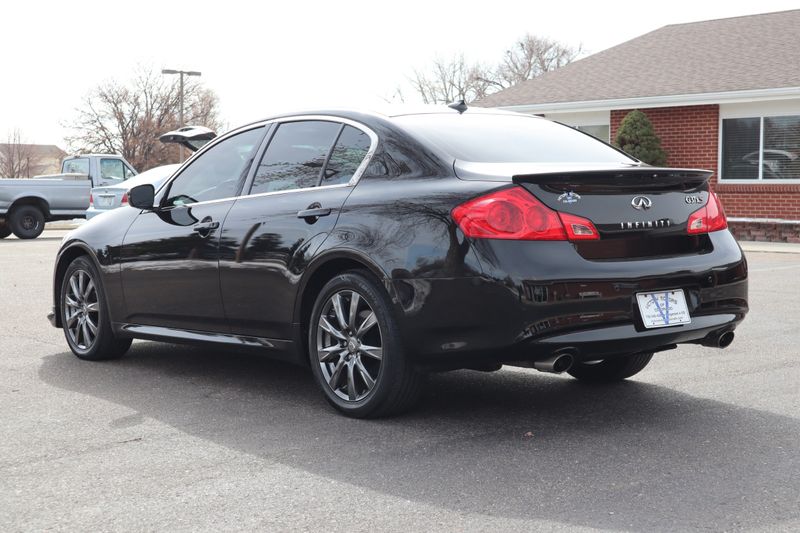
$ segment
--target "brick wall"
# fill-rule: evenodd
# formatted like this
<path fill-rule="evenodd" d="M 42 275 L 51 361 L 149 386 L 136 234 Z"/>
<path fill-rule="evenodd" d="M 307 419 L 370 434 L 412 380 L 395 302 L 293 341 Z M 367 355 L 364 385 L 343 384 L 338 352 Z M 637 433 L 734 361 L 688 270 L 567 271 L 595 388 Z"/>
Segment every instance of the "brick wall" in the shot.
<path fill-rule="evenodd" d="M 762 184 L 717 184 L 719 133 L 719 105 L 705 105 L 642 109 L 650 119 L 663 147 L 668 152 L 668 166 L 700 168 L 714 171 L 712 186 L 721 199 L 727 215 L 731 217 L 768 218 L 800 221 L 800 185 Z M 768 224 L 758 227 L 757 231 L 766 230 L 766 236 L 758 235 L 759 239 L 785 241 L 789 238 L 800 237 L 800 225 L 792 225 L 788 231 L 797 233 L 786 235 L 787 228 Z M 615 137 L 621 121 L 630 110 L 612 110 L 610 114 L 611 140 Z M 749 232 L 742 232 L 741 237 L 749 237 Z"/>

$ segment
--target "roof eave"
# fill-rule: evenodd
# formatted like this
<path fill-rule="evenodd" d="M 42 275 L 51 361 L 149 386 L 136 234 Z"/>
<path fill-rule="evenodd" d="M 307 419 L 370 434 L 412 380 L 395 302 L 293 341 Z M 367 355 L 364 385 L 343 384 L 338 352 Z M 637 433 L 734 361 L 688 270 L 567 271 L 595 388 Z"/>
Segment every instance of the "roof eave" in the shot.
<path fill-rule="evenodd" d="M 506 106 L 500 105 L 495 108 L 524 113 L 570 112 L 591 111 L 606 111 L 620 109 L 669 107 L 708 104 L 737 103 L 800 98 L 800 87 L 785 87 L 781 88 L 758 89 L 737 91 L 672 95 L 597 100 L 514 105 Z"/>

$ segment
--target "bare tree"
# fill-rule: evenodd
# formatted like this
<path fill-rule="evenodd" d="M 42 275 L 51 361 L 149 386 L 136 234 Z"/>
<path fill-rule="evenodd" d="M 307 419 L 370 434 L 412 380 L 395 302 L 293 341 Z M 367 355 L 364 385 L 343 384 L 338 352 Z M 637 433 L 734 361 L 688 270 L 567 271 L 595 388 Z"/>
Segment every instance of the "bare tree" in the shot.
<path fill-rule="evenodd" d="M 22 135 L 19 129 L 14 129 L 8 133 L 6 143 L 0 145 L 0 177 L 13 179 L 22 178 L 30 178 L 32 173 L 38 162 L 38 158 L 35 154 L 33 145 L 25 143 Z"/>
<path fill-rule="evenodd" d="M 462 99 L 468 102 L 480 99 L 488 95 L 568 64 L 580 54 L 581 48 L 573 48 L 551 39 L 527 34 L 514 43 L 513 47 L 506 51 L 501 61 L 493 67 L 468 63 L 462 54 L 449 60 L 437 58 L 426 71 L 415 71 L 410 80 L 412 86 L 425 104 L 436 104 L 447 103 Z"/>
<path fill-rule="evenodd" d="M 120 153 L 140 171 L 164 164 L 178 162 L 177 149 L 174 145 L 166 145 L 158 141 L 158 136 L 179 127 L 179 91 L 177 81 L 165 78 L 152 69 L 140 69 L 129 82 L 124 83 L 114 80 L 103 83 L 87 94 L 72 121 L 66 124 L 74 133 L 67 138 L 71 152 L 98 152 Z M 202 125 L 218 131 L 224 126 L 219 117 L 217 96 L 212 90 L 205 88 L 193 79 L 184 85 L 185 124 Z"/>

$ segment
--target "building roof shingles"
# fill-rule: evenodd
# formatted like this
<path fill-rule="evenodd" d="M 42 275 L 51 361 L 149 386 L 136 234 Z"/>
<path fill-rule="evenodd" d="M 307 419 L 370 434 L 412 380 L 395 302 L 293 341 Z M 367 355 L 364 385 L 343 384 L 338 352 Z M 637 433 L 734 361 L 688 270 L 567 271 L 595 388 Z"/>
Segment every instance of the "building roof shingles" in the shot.
<path fill-rule="evenodd" d="M 491 107 L 589 101 L 792 87 L 800 87 L 800 10 L 789 11 L 666 26 L 611 48 L 574 62 L 562 68 L 488 96 L 473 105 Z"/>

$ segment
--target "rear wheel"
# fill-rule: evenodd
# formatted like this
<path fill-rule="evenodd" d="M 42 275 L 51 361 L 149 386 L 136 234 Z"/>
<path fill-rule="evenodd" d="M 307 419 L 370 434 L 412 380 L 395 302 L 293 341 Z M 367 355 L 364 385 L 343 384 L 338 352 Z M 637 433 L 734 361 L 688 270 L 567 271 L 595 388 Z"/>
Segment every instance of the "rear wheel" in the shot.
<path fill-rule="evenodd" d="M 44 229 L 45 220 L 44 215 L 38 207 L 31 205 L 24 205 L 18 207 L 13 210 L 10 216 L 10 225 L 14 235 L 20 239 L 33 239 L 39 236 Z"/>
<path fill-rule="evenodd" d="M 611 382 L 623 380 L 636 374 L 646 367 L 654 353 L 641 353 L 598 361 L 577 363 L 572 366 L 567 372 L 574 377 L 580 380 L 590 382 Z"/>
<path fill-rule="evenodd" d="M 105 297 L 99 273 L 93 263 L 87 257 L 78 257 L 68 266 L 62 282 L 60 297 L 60 308 L 62 325 L 69 347 L 78 358 L 89 360 L 100 360 L 117 358 L 124 354 L 132 344 L 131 338 L 116 338 L 113 332 L 108 312 L 105 305 Z"/>
<path fill-rule="evenodd" d="M 338 275 L 325 286 L 318 296 L 312 312 L 309 327 L 309 353 L 312 370 L 316 380 L 329 402 L 338 410 L 348 416 L 362 418 L 386 416 L 399 413 L 410 408 L 421 394 L 423 378 L 410 362 L 403 348 L 397 323 L 393 315 L 389 298 L 382 286 L 368 274 L 352 271 Z"/>
<path fill-rule="evenodd" d="M 12 231 L 8 224 L 6 222 L 2 222 L 1 224 L 0 222 L 0 239 L 3 239 L 11 235 Z"/>

